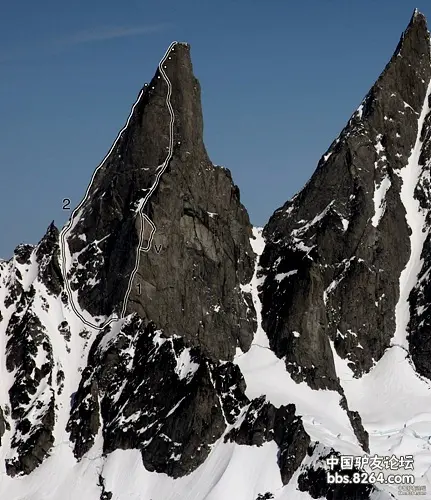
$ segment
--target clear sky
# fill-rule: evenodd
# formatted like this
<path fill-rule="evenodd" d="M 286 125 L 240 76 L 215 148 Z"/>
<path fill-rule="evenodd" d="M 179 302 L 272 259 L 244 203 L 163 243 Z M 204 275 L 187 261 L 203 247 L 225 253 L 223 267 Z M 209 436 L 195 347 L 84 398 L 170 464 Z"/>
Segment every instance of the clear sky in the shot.
<path fill-rule="evenodd" d="M 274 211 L 303 186 L 314 170 L 320 157 L 340 131 L 389 60 L 416 6 L 431 19 L 429 0 L 152 0 L 76 0 L 72 2 L 16 0 L 3 4 L 0 19 L 0 201 L 0 257 L 9 258 L 16 245 L 22 242 L 37 243 L 52 219 L 60 229 L 69 213 L 62 210 L 61 199 L 69 197 L 73 208 L 79 203 L 95 168 L 103 158 L 125 121 L 141 87 L 151 79 L 162 56 L 172 39 L 191 43 L 194 70 L 202 85 L 206 145 L 212 161 L 230 168 L 254 225 L 263 225 Z"/>

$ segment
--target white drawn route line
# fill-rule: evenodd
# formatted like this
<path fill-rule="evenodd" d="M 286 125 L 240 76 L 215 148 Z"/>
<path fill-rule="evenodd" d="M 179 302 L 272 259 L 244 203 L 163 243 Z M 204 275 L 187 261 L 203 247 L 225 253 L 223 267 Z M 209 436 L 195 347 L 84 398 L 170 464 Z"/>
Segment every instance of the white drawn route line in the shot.
<path fill-rule="evenodd" d="M 154 224 L 143 212 L 147 202 L 156 189 L 173 155 L 174 129 L 174 124 L 175 118 L 172 106 L 170 101 L 172 93 L 172 85 L 164 70 L 163 66 L 169 54 L 173 51 L 175 46 L 178 42 L 174 41 L 169 46 L 159 64 L 159 71 L 166 83 L 168 88 L 166 99 L 166 104 L 170 114 L 169 137 L 169 146 L 167 156 L 163 164 L 159 166 L 155 181 L 144 198 L 140 201 L 137 211 L 141 219 L 139 238 L 139 244 L 137 249 L 134 268 L 130 276 L 126 293 L 124 299 L 120 317 L 113 316 L 106 321 L 101 325 L 95 325 L 88 321 L 83 317 L 73 301 L 73 297 L 69 282 L 67 278 L 66 246 L 66 237 L 72 226 L 75 217 L 86 201 L 89 195 L 93 182 L 98 171 L 105 163 L 113 151 L 123 133 L 127 128 L 133 115 L 135 108 L 140 101 L 143 94 L 142 89 L 132 108 L 125 125 L 118 134 L 111 148 L 103 160 L 95 170 L 88 186 L 84 197 L 80 203 L 73 211 L 69 221 L 60 233 L 60 259 L 61 269 L 69 302 L 73 311 L 85 325 L 98 330 L 102 330 L 113 322 L 118 321 L 124 317 L 133 282 L 139 266 L 140 256 L 140 251 L 149 251 L 156 228 Z M 147 245 L 143 248 L 144 234 L 144 221 L 148 222 L 152 228 Z"/>

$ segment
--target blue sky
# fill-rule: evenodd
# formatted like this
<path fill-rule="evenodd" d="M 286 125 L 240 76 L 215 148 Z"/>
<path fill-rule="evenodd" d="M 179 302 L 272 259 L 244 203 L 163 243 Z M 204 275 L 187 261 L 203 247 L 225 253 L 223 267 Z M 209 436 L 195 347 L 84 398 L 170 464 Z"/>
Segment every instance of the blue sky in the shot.
<path fill-rule="evenodd" d="M 300 189 L 312 174 L 320 157 L 338 134 L 388 61 L 416 6 L 431 19 L 431 7 L 426 0 L 310 0 L 292 1 L 288 0 L 148 1 L 76 0 L 72 2 L 18 0 L 4 4 L 0 21 L 0 164 L 1 168 L 0 257 L 9 258 L 18 243 L 37 243 L 52 220 L 61 228 L 70 212 L 62 211 L 61 199 L 69 197 L 75 207 L 82 197 L 93 171 L 105 155 L 126 119 L 139 90 L 153 75 L 160 59 L 173 39 L 191 43 L 194 70 L 202 85 L 206 145 L 212 161 L 230 168 L 254 224 L 263 225 L 275 209 Z"/>

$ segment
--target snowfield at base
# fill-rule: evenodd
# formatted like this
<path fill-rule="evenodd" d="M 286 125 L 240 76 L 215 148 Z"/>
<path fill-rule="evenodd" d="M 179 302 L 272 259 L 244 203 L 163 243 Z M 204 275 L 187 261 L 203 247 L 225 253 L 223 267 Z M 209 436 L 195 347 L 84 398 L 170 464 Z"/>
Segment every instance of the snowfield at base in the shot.
<path fill-rule="evenodd" d="M 275 443 L 266 443 L 261 448 L 244 446 L 231 443 L 224 444 L 220 439 L 215 445 L 205 463 L 190 475 L 177 479 L 173 479 L 164 474 L 150 473 L 143 468 L 140 454 L 138 450 L 128 451 L 117 450 L 110 455 L 104 467 L 104 475 L 109 478 L 106 482 L 106 488 L 114 493 L 114 498 L 121 500 L 135 499 L 168 500 L 218 500 L 230 498 L 241 500 L 256 498 L 258 494 L 273 490 L 282 486 L 277 462 L 277 447 Z"/>
<path fill-rule="evenodd" d="M 346 395 L 350 409 L 360 412 L 364 427 L 369 433 L 371 455 L 389 456 L 393 454 L 397 456 L 414 455 L 414 471 L 405 471 L 414 474 L 416 478 L 415 485 L 425 485 L 429 493 L 431 489 L 431 385 L 420 379 L 409 361 L 405 350 L 397 345 L 388 349 L 383 356 L 370 372 L 359 379 L 355 379 L 346 361 L 340 358 L 333 347 L 334 360 L 337 372 Z"/>
<path fill-rule="evenodd" d="M 277 460 L 278 447 L 274 442 L 266 443 L 260 447 L 243 446 L 232 443 L 224 443 L 222 438 L 215 443 L 206 462 L 189 475 L 175 480 L 167 475 L 147 471 L 143 466 L 140 452 L 136 450 L 116 450 L 105 459 L 101 457 L 101 436 L 99 436 L 92 450 L 77 464 L 68 444 L 64 443 L 55 448 L 53 455 L 49 458 L 29 476 L 12 479 L 3 475 L 0 484 L 0 498 L 14 500 L 100 500 L 101 489 L 97 486 L 101 472 L 106 479 L 105 488 L 113 493 L 113 500 L 223 500 L 227 499 L 244 500 L 254 500 L 260 493 L 273 492 L 275 500 L 310 500 L 310 495 L 296 491 L 295 480 L 285 487 L 282 486 Z"/>
<path fill-rule="evenodd" d="M 258 268 L 257 266 L 252 280 L 251 287 L 257 318 L 257 331 L 250 350 L 246 353 L 237 355 L 235 359 L 243 374 L 247 385 L 246 396 L 251 399 L 264 395 L 275 406 L 287 405 L 293 402 L 296 406 L 296 413 L 302 416 L 305 430 L 310 436 L 312 440 L 321 442 L 328 446 L 333 446 L 342 453 L 347 454 L 361 455 L 363 452 L 354 433 L 347 415 L 340 405 L 341 395 L 334 391 L 324 390 L 314 391 L 305 382 L 297 384 L 286 370 L 284 360 L 277 358 L 273 351 L 269 349 L 269 341 L 261 325 L 261 312 L 262 308 L 258 294 L 258 288 L 261 278 L 257 278 Z M 265 244 L 260 229 L 254 228 L 254 237 L 251 241 L 255 253 L 261 255 Z"/>
<path fill-rule="evenodd" d="M 311 496 L 296 490 L 296 475 L 288 486 L 282 487 L 277 460 L 278 447 L 274 442 L 266 443 L 260 447 L 243 446 L 231 443 L 223 443 L 222 438 L 215 443 L 207 461 L 190 475 L 175 479 L 166 475 L 147 471 L 143 466 L 139 450 L 116 450 L 105 459 L 93 456 L 76 463 L 68 445 L 64 444 L 57 448 L 55 454 L 47 460 L 28 477 L 2 480 L 0 488 L 0 498 L 11 500 L 100 500 L 101 489 L 97 485 L 100 472 L 106 478 L 105 489 L 113 493 L 113 500 L 255 500 L 260 493 L 273 492 L 275 500 L 310 500 Z"/>

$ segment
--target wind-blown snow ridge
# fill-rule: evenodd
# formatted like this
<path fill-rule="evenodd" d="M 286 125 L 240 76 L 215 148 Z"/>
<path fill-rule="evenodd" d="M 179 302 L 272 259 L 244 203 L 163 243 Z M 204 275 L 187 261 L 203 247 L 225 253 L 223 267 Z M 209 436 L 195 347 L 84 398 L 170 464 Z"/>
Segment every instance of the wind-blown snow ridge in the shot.
<path fill-rule="evenodd" d="M 74 227 L 74 223 L 89 195 L 92 185 L 97 173 L 104 164 L 111 154 L 120 138 L 124 132 L 128 127 L 136 107 L 139 103 L 144 92 L 142 89 L 132 108 L 125 125 L 118 134 L 108 153 L 94 172 L 83 199 L 80 203 L 74 210 L 67 224 L 62 230 L 60 234 L 60 264 L 66 291 L 71 307 L 73 311 L 85 325 L 100 331 L 113 322 L 118 321 L 124 317 L 133 281 L 139 266 L 140 251 L 147 251 L 152 241 L 144 248 L 142 244 L 144 240 L 144 219 L 152 226 L 151 239 L 155 231 L 155 226 L 152 222 L 143 212 L 144 208 L 150 197 L 154 192 L 172 157 L 173 151 L 173 127 L 175 118 L 172 106 L 170 101 L 172 90 L 172 85 L 164 70 L 163 66 L 169 54 L 178 42 L 174 41 L 170 45 L 164 55 L 159 64 L 159 70 L 168 87 L 166 102 L 170 115 L 169 138 L 169 145 L 167 157 L 158 170 L 156 178 L 153 184 L 145 197 L 140 201 L 137 212 L 141 218 L 138 248 L 136 252 L 135 265 L 131 273 L 120 316 L 113 315 L 100 325 L 94 324 L 84 318 L 79 309 L 75 304 L 73 294 L 67 277 L 68 263 L 68 256 L 66 239 L 67 235 Z"/>

